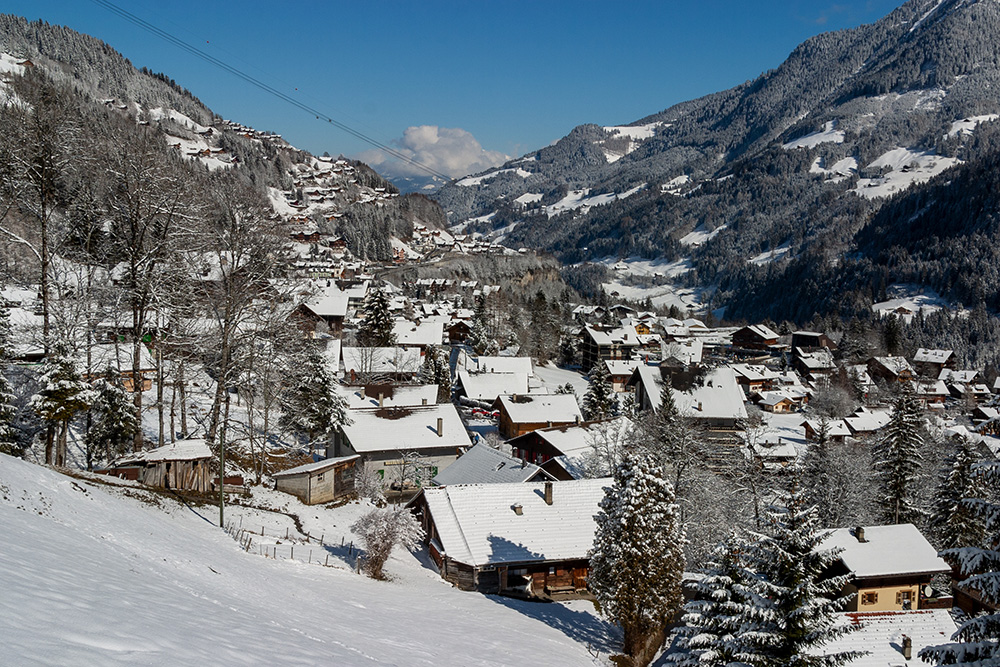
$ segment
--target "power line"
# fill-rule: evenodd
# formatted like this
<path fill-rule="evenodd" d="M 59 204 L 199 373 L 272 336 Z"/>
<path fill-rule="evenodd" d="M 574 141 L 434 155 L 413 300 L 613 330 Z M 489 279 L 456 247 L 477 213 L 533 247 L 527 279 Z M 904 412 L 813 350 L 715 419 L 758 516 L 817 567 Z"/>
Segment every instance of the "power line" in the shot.
<path fill-rule="evenodd" d="M 432 168 L 354 128 L 331 117 L 317 109 L 286 94 L 244 71 L 189 44 L 173 34 L 150 23 L 107 0 L 90 0 L 135 25 L 155 35 L 193 55 L 232 74 L 250 84 L 312 115 L 318 120 L 323 120 L 389 155 L 446 181 L 451 181 L 451 177 Z"/>

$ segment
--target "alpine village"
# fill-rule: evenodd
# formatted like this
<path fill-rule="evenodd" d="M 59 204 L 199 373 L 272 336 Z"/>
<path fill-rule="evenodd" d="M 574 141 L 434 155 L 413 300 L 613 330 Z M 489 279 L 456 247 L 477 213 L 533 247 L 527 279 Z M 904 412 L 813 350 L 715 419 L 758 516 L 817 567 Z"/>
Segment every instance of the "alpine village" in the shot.
<path fill-rule="evenodd" d="M 753 81 L 617 126 L 579 125 L 559 141 L 478 173 L 424 187 L 402 187 L 355 158 L 311 155 L 274 133 L 220 117 L 169 76 L 140 69 L 103 42 L 65 27 L 0 14 L 0 553 L 0 663 L 12 665 L 198 664 L 736 666 L 1000 665 L 1000 4 L 994 0 L 909 0 L 875 23 L 818 34 Z"/>

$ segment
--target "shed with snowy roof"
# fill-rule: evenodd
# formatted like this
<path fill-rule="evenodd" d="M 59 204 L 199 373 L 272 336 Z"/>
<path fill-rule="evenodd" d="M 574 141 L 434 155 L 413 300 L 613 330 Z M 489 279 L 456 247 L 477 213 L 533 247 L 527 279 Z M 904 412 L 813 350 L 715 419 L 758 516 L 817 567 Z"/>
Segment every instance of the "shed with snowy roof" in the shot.
<path fill-rule="evenodd" d="M 594 519 L 610 479 L 588 479 L 561 482 L 474 484 L 424 488 L 410 503 L 425 528 L 430 554 L 439 568 L 442 578 L 463 589 L 539 598 L 576 594 L 586 590 L 589 563 L 587 555 L 593 543 L 596 526 Z"/>
<path fill-rule="evenodd" d="M 511 456 L 491 447 L 484 441 L 474 446 L 434 478 L 433 482 L 438 485 L 461 484 L 531 482 L 550 480 L 554 478 L 535 464 Z"/>
<path fill-rule="evenodd" d="M 950 573 L 951 568 L 913 524 L 890 525 L 835 529 L 830 531 L 817 548 L 838 550 L 838 570 L 834 574 L 849 574 L 850 578 L 845 587 L 845 594 L 857 594 L 848 604 L 848 611 L 872 611 L 913 610 L 952 605 L 950 596 L 943 601 L 928 594 L 931 590 L 929 586 L 934 575 Z"/>
<path fill-rule="evenodd" d="M 148 486 L 177 490 L 204 492 L 210 491 L 213 481 L 210 466 L 213 455 L 205 440 L 195 439 L 180 440 L 168 445 L 149 450 L 129 454 L 116 460 L 109 468 L 101 472 L 122 478 L 136 480 Z"/>
<path fill-rule="evenodd" d="M 272 474 L 275 481 L 275 489 L 297 496 L 307 505 L 326 503 L 340 499 L 353 497 L 355 493 L 355 467 L 360 458 L 359 454 L 321 460 Z"/>

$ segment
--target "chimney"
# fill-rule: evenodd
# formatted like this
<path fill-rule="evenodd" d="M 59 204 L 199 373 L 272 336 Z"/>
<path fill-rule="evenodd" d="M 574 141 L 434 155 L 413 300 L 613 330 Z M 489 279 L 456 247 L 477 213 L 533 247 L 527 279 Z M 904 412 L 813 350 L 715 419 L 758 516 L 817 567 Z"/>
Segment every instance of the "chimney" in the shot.
<path fill-rule="evenodd" d="M 437 433 L 438 437 L 443 437 L 443 418 L 439 417 L 437 419 Z"/>
<path fill-rule="evenodd" d="M 703 403 L 700 401 L 699 400 L 697 409 L 699 412 L 703 411 Z"/>
<path fill-rule="evenodd" d="M 421 405 L 426 406 L 427 404 L 427 400 L 426 398 L 422 398 L 421 401 Z"/>
<path fill-rule="evenodd" d="M 521 516 L 523 513 L 523 508 L 521 504 L 516 504 L 511 507 L 516 515 Z"/>
<path fill-rule="evenodd" d="M 865 531 L 864 527 L 858 526 L 855 530 L 855 534 L 856 538 L 859 543 L 864 543 L 867 541 L 865 537 Z"/>
<path fill-rule="evenodd" d="M 912 657 L 912 638 L 906 635 L 902 635 L 902 652 L 903 656 L 906 660 L 910 660 Z"/>
<path fill-rule="evenodd" d="M 574 418 L 574 422 L 575 424 L 579 424 L 580 422 L 580 416 L 578 413 Z"/>
<path fill-rule="evenodd" d="M 384 393 L 380 392 L 379 391 L 378 398 L 378 403 L 380 408 L 384 408 Z"/>
<path fill-rule="evenodd" d="M 360 391 L 361 393 L 361 398 L 364 399 L 367 397 L 366 394 L 366 388 L 363 384 Z M 352 368 L 352 382 L 354 378 L 353 376 L 354 372 Z"/>
<path fill-rule="evenodd" d="M 544 499 L 546 504 L 551 506 L 553 503 L 553 485 L 551 481 L 547 481 L 544 485 Z"/>

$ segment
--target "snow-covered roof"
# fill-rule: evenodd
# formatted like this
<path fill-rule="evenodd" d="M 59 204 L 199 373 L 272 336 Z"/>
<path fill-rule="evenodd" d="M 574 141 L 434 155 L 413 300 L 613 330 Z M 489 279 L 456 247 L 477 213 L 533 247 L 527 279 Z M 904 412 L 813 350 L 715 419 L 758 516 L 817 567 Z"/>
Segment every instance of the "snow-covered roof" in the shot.
<path fill-rule="evenodd" d="M 885 426 L 891 420 L 891 414 L 889 410 L 872 410 L 862 407 L 857 410 L 854 415 L 844 418 L 845 422 L 854 433 L 865 433 L 875 431 Z"/>
<path fill-rule="evenodd" d="M 577 403 L 576 396 L 572 394 L 552 394 L 543 395 L 519 396 L 516 403 L 510 396 L 500 396 L 498 400 L 514 423 L 574 422 L 583 420 L 583 416 Z"/>
<path fill-rule="evenodd" d="M 730 367 L 736 375 L 744 378 L 750 382 L 759 382 L 769 380 L 778 380 L 779 374 L 763 365 L 739 364 L 732 364 Z"/>
<path fill-rule="evenodd" d="M 393 386 L 392 395 L 383 397 L 383 407 L 408 407 L 426 405 L 434 405 L 437 400 L 438 385 Z M 378 395 L 366 397 L 364 387 L 346 387 L 337 385 L 336 389 L 348 402 L 348 407 L 352 409 L 369 408 L 375 408 L 379 407 Z"/>
<path fill-rule="evenodd" d="M 544 477 L 551 477 L 535 464 L 525 462 L 496 450 L 483 441 L 473 447 L 437 475 L 433 480 L 436 485 L 463 484 L 523 483 L 540 474 Z"/>
<path fill-rule="evenodd" d="M 138 463 L 164 461 L 195 460 L 209 458 L 214 456 L 203 438 L 176 441 L 168 445 L 127 455 L 115 461 L 115 465 L 124 465 Z"/>
<path fill-rule="evenodd" d="M 697 364 L 701 363 L 703 357 L 704 341 L 696 338 L 684 339 L 675 339 L 674 341 L 661 343 L 661 354 L 664 359 L 668 359 L 672 357 L 687 365 Z"/>
<path fill-rule="evenodd" d="M 685 392 L 673 391 L 674 400 L 680 412 L 698 419 L 745 419 L 748 415 L 745 405 L 745 398 L 742 390 L 737 383 L 734 371 L 726 366 L 710 370 L 701 386 L 696 386 Z"/>
<path fill-rule="evenodd" d="M 484 373 L 522 373 L 530 376 L 534 374 L 533 363 L 531 357 L 516 357 L 482 356 L 477 357 L 465 356 L 465 367 L 469 370 Z"/>
<path fill-rule="evenodd" d="M 625 417 L 618 417 L 610 420 L 598 421 L 537 430 L 532 433 L 545 441 L 562 454 L 558 459 L 560 464 L 569 474 L 578 479 L 586 474 L 587 457 L 594 451 L 594 445 L 608 445 L 612 448 L 623 449 L 631 439 L 632 432 L 635 427 L 632 421 Z"/>
<path fill-rule="evenodd" d="M 803 351 L 801 348 L 796 348 L 796 356 L 806 369 L 810 371 L 815 370 L 823 370 L 837 368 L 832 354 L 829 349 L 824 348 L 808 352 Z"/>
<path fill-rule="evenodd" d="M 828 437 L 847 437 L 851 435 L 851 432 L 844 420 L 840 419 L 836 419 L 827 421 Z M 816 419 L 808 419 L 801 422 L 802 427 L 808 425 L 814 432 L 819 433 L 821 426 L 820 420 Z"/>
<path fill-rule="evenodd" d="M 608 371 L 611 376 L 627 375 L 631 375 L 635 368 L 639 365 L 640 361 L 636 359 L 637 360 L 605 360 L 604 363 Z"/>
<path fill-rule="evenodd" d="M 952 350 L 929 349 L 919 348 L 914 355 L 913 360 L 916 363 L 924 363 L 943 364 L 947 362 L 954 354 Z"/>
<path fill-rule="evenodd" d="M 308 473 L 314 473 L 323 471 L 353 460 L 359 459 L 360 455 L 356 454 L 347 456 L 325 459 L 306 464 L 272 474 L 273 478 L 285 477 Z"/>
<path fill-rule="evenodd" d="M 634 327 L 630 326 L 617 328 L 612 330 L 597 329 L 586 325 L 585 330 L 597 346 L 609 346 L 616 345 L 630 347 L 639 345 L 639 339 Z"/>
<path fill-rule="evenodd" d="M 949 383 L 966 384 L 974 382 L 980 374 L 975 370 L 955 370 L 944 368 L 939 374 L 938 379 Z"/>
<path fill-rule="evenodd" d="M 891 356 L 887 357 L 875 357 L 874 360 L 881 365 L 893 373 L 898 375 L 906 371 L 912 372 L 913 370 L 910 364 L 904 357 L 896 356 Z"/>
<path fill-rule="evenodd" d="M 352 410 L 348 413 L 353 423 L 341 427 L 354 451 L 361 454 L 374 452 L 437 448 L 442 447 L 471 447 L 471 441 L 454 405 L 449 403 L 429 406 L 417 406 L 392 410 Z M 442 419 L 442 436 L 437 435 L 437 418 Z"/>
<path fill-rule="evenodd" d="M 756 324 L 745 327 L 745 328 L 757 336 L 765 340 L 776 339 L 780 336 L 768 327 L 760 324 Z"/>
<path fill-rule="evenodd" d="M 348 294 L 343 292 L 337 293 L 328 293 L 307 302 L 303 305 L 319 317 L 346 317 L 348 308 L 349 299 Z"/>
<path fill-rule="evenodd" d="M 493 402 L 499 395 L 526 394 L 529 390 L 528 375 L 524 373 L 483 373 L 473 374 L 461 368 L 458 372 L 458 378 L 469 399 Z"/>
<path fill-rule="evenodd" d="M 410 349 L 399 347 L 384 347 L 374 348 L 350 347 L 344 346 L 341 351 L 345 371 L 349 374 L 352 369 L 359 373 L 415 373 L 419 370 L 421 363 L 420 351 L 414 348 Z"/>
<path fill-rule="evenodd" d="M 865 542 L 859 542 L 856 536 L 856 529 L 846 528 L 832 530 L 820 543 L 819 549 L 840 549 L 838 557 L 857 579 L 906 575 L 918 575 L 951 571 L 950 566 L 937 555 L 937 551 L 912 523 L 863 527 Z"/>
<path fill-rule="evenodd" d="M 397 320 L 394 325 L 393 330 L 398 345 L 417 345 L 421 346 L 436 345 L 442 345 L 444 337 L 444 329 L 443 322 L 438 320 L 426 320 L 416 323 L 405 320 Z"/>
<path fill-rule="evenodd" d="M 847 663 L 847 667 L 894 667 L 919 662 L 915 657 L 923 648 L 946 643 L 958 628 L 949 610 L 944 609 L 914 611 L 857 613 L 841 614 L 837 624 L 854 625 L 857 629 L 834 640 L 815 650 L 815 654 L 832 654 L 845 651 L 866 650 L 866 654 Z M 903 658 L 901 650 L 903 635 L 912 639 L 912 654 L 915 658 L 908 662 Z"/>
<path fill-rule="evenodd" d="M 593 544 L 596 525 L 594 519 L 599 510 L 598 504 L 604 496 L 604 488 L 612 483 L 608 478 L 552 482 L 552 505 L 545 504 L 543 483 L 464 484 L 423 489 L 423 496 L 435 525 L 441 546 L 448 557 L 464 564 L 480 567 L 495 564 L 585 559 Z M 521 514 L 514 513 L 514 506 L 520 506 Z"/>

